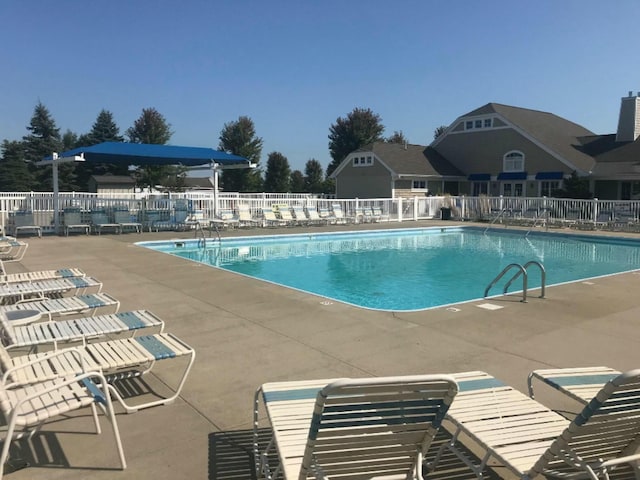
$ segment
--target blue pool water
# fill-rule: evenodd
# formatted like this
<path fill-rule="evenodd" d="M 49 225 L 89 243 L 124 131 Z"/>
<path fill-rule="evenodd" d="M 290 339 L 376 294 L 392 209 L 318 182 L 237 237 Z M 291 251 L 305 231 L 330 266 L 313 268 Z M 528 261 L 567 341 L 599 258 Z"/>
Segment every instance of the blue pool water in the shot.
<path fill-rule="evenodd" d="M 365 308 L 396 311 L 418 310 L 481 298 L 487 285 L 510 263 L 524 264 L 532 260 L 542 262 L 547 272 L 547 286 L 640 269 L 640 241 L 629 239 L 533 232 L 527 236 L 521 231 L 492 230 L 470 227 L 452 227 L 321 234 L 306 234 L 232 238 L 208 244 L 206 249 L 198 248 L 197 240 L 138 243 L 143 246 L 216 267 Z M 540 271 L 534 267 L 529 269 L 529 289 L 540 286 Z M 504 280 L 491 289 L 490 295 L 502 294 Z M 522 289 L 522 280 L 516 280 L 509 291 Z"/>

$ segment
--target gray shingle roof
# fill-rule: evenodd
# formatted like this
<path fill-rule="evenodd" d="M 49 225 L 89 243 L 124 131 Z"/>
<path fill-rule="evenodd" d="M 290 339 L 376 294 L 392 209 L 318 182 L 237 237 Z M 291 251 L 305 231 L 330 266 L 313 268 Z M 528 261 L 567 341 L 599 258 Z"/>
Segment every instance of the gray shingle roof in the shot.
<path fill-rule="evenodd" d="M 591 170 L 595 163 L 594 158 L 585 152 L 580 137 L 595 136 L 593 132 L 575 123 L 551 113 L 495 103 L 489 103 L 462 116 L 469 117 L 486 114 L 497 113 L 526 133 L 537 141 L 573 164 L 579 169 L 585 171 Z"/>
<path fill-rule="evenodd" d="M 459 176 L 464 177 L 464 174 L 449 162 L 433 148 L 420 145 L 407 144 L 407 145 L 392 143 L 380 142 L 376 142 L 365 146 L 355 151 L 360 152 L 372 152 L 386 164 L 395 174 L 402 175 L 439 176 Z"/>
<path fill-rule="evenodd" d="M 92 178 L 99 184 L 112 184 L 135 185 L 135 180 L 131 176 L 125 175 L 93 175 Z"/>

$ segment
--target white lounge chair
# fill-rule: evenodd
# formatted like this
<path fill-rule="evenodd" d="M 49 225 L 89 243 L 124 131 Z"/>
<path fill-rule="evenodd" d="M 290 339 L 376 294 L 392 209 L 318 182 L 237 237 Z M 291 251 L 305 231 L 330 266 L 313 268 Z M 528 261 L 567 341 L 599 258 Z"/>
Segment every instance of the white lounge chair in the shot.
<path fill-rule="evenodd" d="M 77 268 L 69 268 L 53 270 L 47 270 L 24 272 L 8 274 L 5 269 L 1 260 L 0 261 L 0 284 L 27 282 L 65 278 L 80 277 L 86 276 L 86 274 L 81 270 Z"/>
<path fill-rule="evenodd" d="M 52 345 L 57 349 L 58 343 L 75 342 L 86 342 L 102 338 L 107 335 L 130 333 L 134 337 L 138 331 L 149 329 L 157 329 L 162 333 L 165 323 L 159 318 L 147 310 L 136 310 L 111 314 L 54 321 L 38 322 L 22 325 L 11 322 L 6 312 L 0 312 L 0 322 L 3 346 L 7 349 L 26 347 L 33 348 L 42 345 Z"/>
<path fill-rule="evenodd" d="M 90 214 L 92 227 L 95 233 L 100 235 L 104 229 L 112 229 L 116 233 L 120 233 L 120 225 L 114 221 L 110 219 L 107 210 L 103 208 L 98 207 L 93 209 Z"/>
<path fill-rule="evenodd" d="M 328 478 L 422 478 L 423 455 L 429 447 L 457 391 L 457 384 L 450 376 L 437 375 L 265 383 L 256 393 L 254 400 L 254 457 L 259 478 L 277 478 L 281 474 L 283 479 Z M 257 426 L 261 402 L 265 406 L 273 431 L 273 440 L 263 451 L 259 442 Z M 279 465 L 273 469 L 268 458 L 270 445 L 277 450 Z"/>
<path fill-rule="evenodd" d="M 303 207 L 300 205 L 292 205 L 291 209 L 293 216 L 293 220 L 296 224 L 301 225 L 308 225 L 310 222 L 310 220 L 305 212 Z"/>
<path fill-rule="evenodd" d="M 4 262 L 18 262 L 22 260 L 28 248 L 28 243 L 18 240 L 13 237 L 5 237 L 0 238 L 0 259 Z"/>
<path fill-rule="evenodd" d="M 20 210 L 12 213 L 12 217 L 14 225 L 13 228 L 15 237 L 17 238 L 20 232 L 28 231 L 35 233 L 38 237 L 42 237 L 42 230 L 41 226 L 37 225 L 34 220 L 33 211 L 29 210 Z"/>
<path fill-rule="evenodd" d="M 528 391 L 531 398 L 534 398 L 534 380 L 539 381 L 549 386 L 579 402 L 585 405 L 595 396 L 605 383 L 618 376 L 621 372 L 610 368 L 601 366 L 601 367 L 568 368 L 556 369 L 544 369 L 536 370 L 530 373 L 528 379 Z"/>
<path fill-rule="evenodd" d="M 263 218 L 263 222 L 264 226 L 284 226 L 288 223 L 283 220 L 278 218 L 272 208 L 261 208 L 260 210 L 262 214 Z"/>
<path fill-rule="evenodd" d="M 519 478 L 531 479 L 538 476 L 568 478 L 609 478 L 609 474 L 621 474 L 627 478 L 635 478 L 631 464 L 636 464 L 640 457 L 636 450 L 640 433 L 640 369 L 617 376 L 603 386 L 575 420 L 571 421 L 483 372 L 470 372 L 452 375 L 458 382 L 460 391 L 448 413 L 448 418 L 457 428 L 451 441 L 443 444 L 430 469 L 436 469 L 441 453 L 449 450 L 470 466 L 479 479 L 489 460 L 493 458 L 506 467 Z M 461 436 L 472 440 L 483 453 L 479 464 L 472 463 L 457 446 Z"/>
<path fill-rule="evenodd" d="M 43 317 L 51 321 L 54 317 L 86 313 L 93 316 L 100 308 L 113 309 L 113 313 L 117 313 L 120 306 L 120 302 L 111 296 L 103 292 L 94 294 L 55 298 L 48 298 L 32 300 L 27 300 L 13 304 L 0 306 L 0 312 L 19 312 L 23 311 L 34 312 L 38 312 L 40 316 L 34 319 L 32 315 L 20 320 L 12 318 L 8 318 L 14 326 L 38 321 Z"/>
<path fill-rule="evenodd" d="M 239 226 L 239 218 L 236 217 L 231 209 L 221 209 L 218 213 L 217 217 L 210 219 L 209 222 L 210 227 L 225 228 L 233 228 Z"/>
<path fill-rule="evenodd" d="M 307 216 L 309 220 L 310 223 L 315 224 L 327 224 L 328 222 L 329 221 L 321 217 L 317 208 L 315 207 L 307 206 L 306 208 Z M 327 212 L 328 214 L 328 209 Z"/>
<path fill-rule="evenodd" d="M 5 381 L 9 379 L 16 384 L 27 384 L 66 375 L 72 375 L 87 369 L 103 372 L 111 394 L 129 414 L 141 409 L 172 403 L 179 395 L 195 359 L 195 351 L 189 346 L 173 335 L 165 333 L 151 335 L 147 335 L 106 341 L 52 351 L 12 357 L 6 350 L 0 347 L 0 360 Z M 113 383 L 118 380 L 141 376 L 151 371 L 160 360 L 185 359 L 185 366 L 180 378 L 175 386 L 168 386 L 171 390 L 171 394 L 167 396 L 156 395 L 153 400 L 133 404 L 125 399 Z"/>
<path fill-rule="evenodd" d="M 239 226 L 244 227 L 251 227 L 258 226 L 261 222 L 261 220 L 256 219 L 252 217 L 250 210 L 248 205 L 244 204 L 239 204 L 237 207 L 238 212 L 238 216 Z"/>
<path fill-rule="evenodd" d="M 78 230 L 84 233 L 89 236 L 91 224 L 82 222 L 82 211 L 80 207 L 65 207 L 63 211 L 64 231 L 67 237 L 71 231 Z"/>
<path fill-rule="evenodd" d="M 118 206 L 114 207 L 114 223 L 117 223 L 120 227 L 120 233 L 123 233 L 127 229 L 135 231 L 137 233 L 141 233 L 142 227 L 142 223 L 137 221 L 136 216 L 132 214 L 128 206 Z"/>
<path fill-rule="evenodd" d="M 334 203 L 332 206 L 333 216 L 335 220 L 336 224 L 337 223 L 345 224 L 350 222 L 353 221 L 353 218 L 346 216 L 342 208 L 342 205 L 338 203 Z"/>
<path fill-rule="evenodd" d="M 92 411 L 96 433 L 101 433 L 96 405 L 100 406 L 111 423 L 122 470 L 126 468 L 126 462 L 111 398 L 107 392 L 107 382 L 101 372 L 82 369 L 81 373 L 46 381 L 36 380 L 27 385 L 16 385 L 12 380 L 11 375 L 5 375 L 0 386 L 0 410 L 8 425 L 0 457 L 0 479 L 3 475 L 5 464 L 8 458 L 10 446 L 13 440 L 30 437 L 39 430 L 42 425 L 49 420 L 89 406 Z"/>
<path fill-rule="evenodd" d="M 44 298 L 52 294 L 61 295 L 69 292 L 73 292 L 78 295 L 85 294 L 88 289 L 95 288 L 99 294 L 102 287 L 102 283 L 91 277 L 86 276 L 84 277 L 73 277 L 39 281 L 5 284 L 0 286 L 0 305 L 13 304 L 34 297 Z"/>
<path fill-rule="evenodd" d="M 284 223 L 288 226 L 290 226 L 297 223 L 292 214 L 289 205 L 285 204 L 278 204 L 274 209 L 274 211 Z"/>

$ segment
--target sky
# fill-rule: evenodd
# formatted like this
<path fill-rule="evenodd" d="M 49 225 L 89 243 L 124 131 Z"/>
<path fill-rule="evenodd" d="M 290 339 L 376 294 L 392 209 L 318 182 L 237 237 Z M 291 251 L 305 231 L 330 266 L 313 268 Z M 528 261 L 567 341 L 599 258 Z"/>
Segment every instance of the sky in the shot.
<path fill-rule="evenodd" d="M 96 2 L 81 0 L 1 0 L 0 5 L 0 140 L 21 140 L 39 101 L 47 107 L 61 132 L 88 133 L 102 108 L 111 111 L 122 135 L 141 114 L 143 108 L 156 108 L 172 126 L 171 144 L 217 148 L 224 124 L 248 115 L 263 141 L 261 165 L 266 165 L 268 154 L 277 151 L 286 156 L 292 169 L 304 170 L 305 163 L 313 157 L 325 167 L 332 161 L 327 144 L 330 126 L 356 108 L 368 108 L 380 116 L 387 136 L 401 130 L 410 143 L 428 145 L 437 127 L 450 124 L 458 117 L 490 102 L 552 112 L 599 134 L 616 132 L 621 97 L 640 91 L 640 66 L 637 28 L 640 11 L 639 0 L 483 0 L 115 0 Z"/>

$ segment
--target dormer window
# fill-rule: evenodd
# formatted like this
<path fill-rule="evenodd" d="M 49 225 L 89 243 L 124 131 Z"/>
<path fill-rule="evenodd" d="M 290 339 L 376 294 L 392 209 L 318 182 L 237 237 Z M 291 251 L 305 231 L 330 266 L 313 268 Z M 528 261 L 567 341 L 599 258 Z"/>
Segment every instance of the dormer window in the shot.
<path fill-rule="evenodd" d="M 522 152 L 518 151 L 510 151 L 504 155 L 503 160 L 503 172 L 520 172 L 524 171 L 525 167 L 525 156 Z"/>
<path fill-rule="evenodd" d="M 464 122 L 464 126 L 465 130 L 476 130 L 492 128 L 493 124 L 493 118 L 479 118 L 481 119 L 467 120 Z"/>
<path fill-rule="evenodd" d="M 352 162 L 353 167 L 372 166 L 373 164 L 373 157 L 370 155 L 366 156 L 359 156 L 353 157 Z"/>

